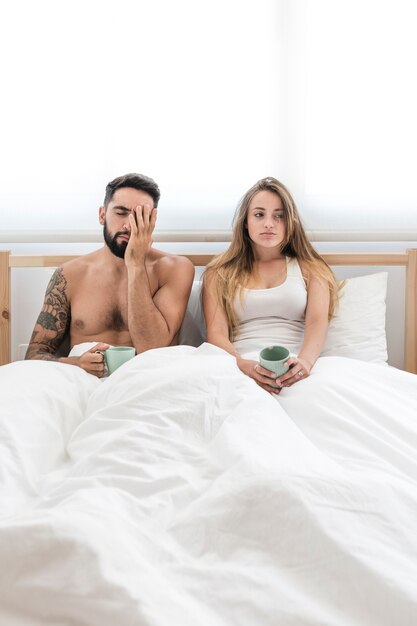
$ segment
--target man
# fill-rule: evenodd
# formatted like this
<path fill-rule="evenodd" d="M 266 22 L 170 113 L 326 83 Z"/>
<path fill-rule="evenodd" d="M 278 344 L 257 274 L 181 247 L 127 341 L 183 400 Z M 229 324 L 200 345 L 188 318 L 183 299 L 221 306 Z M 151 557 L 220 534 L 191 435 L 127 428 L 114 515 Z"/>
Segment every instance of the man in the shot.
<path fill-rule="evenodd" d="M 44 303 L 34 329 L 26 355 L 26 359 L 54 360 L 79 366 L 91 374 L 102 377 L 104 373 L 103 351 L 111 345 L 132 345 L 140 353 L 152 348 L 167 346 L 173 343 L 184 316 L 194 276 L 193 264 L 186 258 L 165 253 L 152 248 L 152 234 L 155 227 L 160 190 L 151 178 L 137 174 L 128 174 L 112 180 L 106 187 L 104 203 L 99 210 L 99 221 L 103 226 L 105 246 L 99 250 L 68 262 L 54 272 L 46 291 Z M 80 356 L 60 357 L 58 351 L 68 333 L 71 346 L 92 341 L 98 343 Z"/>

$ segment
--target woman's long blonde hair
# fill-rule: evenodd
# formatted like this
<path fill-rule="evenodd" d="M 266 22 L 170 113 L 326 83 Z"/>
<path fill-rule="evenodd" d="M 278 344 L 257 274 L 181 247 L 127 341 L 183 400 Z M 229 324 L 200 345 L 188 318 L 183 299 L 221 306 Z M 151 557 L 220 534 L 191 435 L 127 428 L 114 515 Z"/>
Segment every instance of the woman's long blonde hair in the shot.
<path fill-rule="evenodd" d="M 281 249 L 283 255 L 302 261 L 311 274 L 328 284 L 330 296 L 329 313 L 329 319 L 333 316 L 338 299 L 338 292 L 339 288 L 332 270 L 315 250 L 309 241 L 302 225 L 294 200 L 285 186 L 272 176 L 260 180 L 252 186 L 242 198 L 237 208 L 233 221 L 231 244 L 226 251 L 213 259 L 206 268 L 207 275 L 211 278 L 210 282 L 215 288 L 218 302 L 227 315 L 230 339 L 234 339 L 237 322 L 233 304 L 237 293 L 241 288 L 246 286 L 253 270 L 255 260 L 252 243 L 248 233 L 247 224 L 249 206 L 255 195 L 261 191 L 270 191 L 278 195 L 282 202 L 284 212 L 285 234 Z M 206 284 L 206 273 L 203 279 Z"/>

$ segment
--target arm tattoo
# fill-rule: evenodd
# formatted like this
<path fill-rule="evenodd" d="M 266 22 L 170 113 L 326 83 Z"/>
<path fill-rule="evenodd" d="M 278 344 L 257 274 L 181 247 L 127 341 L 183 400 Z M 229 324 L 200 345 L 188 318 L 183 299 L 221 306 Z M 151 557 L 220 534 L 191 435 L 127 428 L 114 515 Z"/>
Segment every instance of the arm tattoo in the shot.
<path fill-rule="evenodd" d="M 32 359 L 55 360 L 55 354 L 63 340 L 70 323 L 70 306 L 67 294 L 67 281 L 63 273 L 62 268 L 58 268 L 54 273 L 47 287 L 43 306 L 36 323 L 26 355 L 26 359 Z"/>

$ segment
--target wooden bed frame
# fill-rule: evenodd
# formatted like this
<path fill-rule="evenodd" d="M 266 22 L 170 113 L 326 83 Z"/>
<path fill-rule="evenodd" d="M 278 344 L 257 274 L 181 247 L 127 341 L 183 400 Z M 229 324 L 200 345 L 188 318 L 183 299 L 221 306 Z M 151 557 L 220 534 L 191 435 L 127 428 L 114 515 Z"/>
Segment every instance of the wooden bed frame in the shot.
<path fill-rule="evenodd" d="M 351 253 L 326 254 L 322 255 L 330 266 L 403 266 L 406 268 L 405 310 L 405 352 L 404 369 L 413 373 L 417 373 L 417 249 L 411 249 L 403 253 L 373 254 Z M 0 251 L 0 365 L 9 363 L 11 356 L 10 325 L 11 309 L 10 305 L 11 295 L 10 281 L 12 268 L 57 267 L 63 263 L 74 258 L 79 255 L 14 255 L 6 251 Z M 195 266 L 204 266 L 213 258 L 214 254 L 184 254 L 192 261 Z"/>

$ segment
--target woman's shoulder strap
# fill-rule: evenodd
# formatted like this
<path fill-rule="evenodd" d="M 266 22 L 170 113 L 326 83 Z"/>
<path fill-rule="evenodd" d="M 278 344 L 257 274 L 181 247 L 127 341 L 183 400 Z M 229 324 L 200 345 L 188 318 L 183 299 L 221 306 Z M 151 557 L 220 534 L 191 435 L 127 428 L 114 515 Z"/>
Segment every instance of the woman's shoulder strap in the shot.
<path fill-rule="evenodd" d="M 293 257 L 287 257 L 287 277 L 291 276 L 294 277 L 301 277 L 302 279 L 302 272 L 297 258 Z"/>

